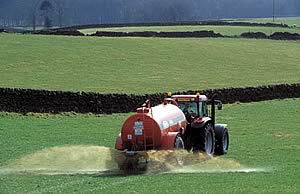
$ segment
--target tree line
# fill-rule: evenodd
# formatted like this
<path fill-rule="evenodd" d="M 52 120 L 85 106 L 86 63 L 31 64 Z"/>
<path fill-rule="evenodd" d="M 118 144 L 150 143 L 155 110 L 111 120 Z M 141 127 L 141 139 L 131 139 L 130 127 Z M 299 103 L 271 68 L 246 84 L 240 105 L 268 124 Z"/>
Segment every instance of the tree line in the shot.
<path fill-rule="evenodd" d="M 49 23 L 54 26 L 64 26 L 88 24 L 126 23 L 166 22 L 192 21 L 221 19 L 240 18 L 273 17 L 274 12 L 277 17 L 290 16 L 300 16 L 300 0 L 27 0 L 0 0 L 0 26 L 44 26 L 47 18 Z M 48 1 L 55 6 L 50 6 L 48 12 L 36 5 L 44 1 Z M 273 2 L 275 2 L 275 6 L 273 11 Z"/>

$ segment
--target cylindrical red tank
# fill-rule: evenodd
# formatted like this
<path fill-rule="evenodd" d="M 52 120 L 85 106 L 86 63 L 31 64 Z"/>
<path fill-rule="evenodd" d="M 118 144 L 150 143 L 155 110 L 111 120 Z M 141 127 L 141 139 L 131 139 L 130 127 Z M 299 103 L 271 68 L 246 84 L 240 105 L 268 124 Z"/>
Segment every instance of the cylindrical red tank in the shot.
<path fill-rule="evenodd" d="M 136 151 L 141 150 L 160 149 L 167 140 L 173 145 L 175 143 L 168 140 L 169 134 L 175 134 L 181 132 L 183 133 L 186 127 L 186 119 L 184 114 L 176 105 L 164 103 L 164 104 L 149 108 L 144 107 L 137 109 L 137 113 L 129 117 L 122 126 L 121 135 L 117 141 L 116 145 L 117 149 L 128 150 L 132 150 Z M 117 145 L 119 140 L 119 142 L 123 146 Z"/>

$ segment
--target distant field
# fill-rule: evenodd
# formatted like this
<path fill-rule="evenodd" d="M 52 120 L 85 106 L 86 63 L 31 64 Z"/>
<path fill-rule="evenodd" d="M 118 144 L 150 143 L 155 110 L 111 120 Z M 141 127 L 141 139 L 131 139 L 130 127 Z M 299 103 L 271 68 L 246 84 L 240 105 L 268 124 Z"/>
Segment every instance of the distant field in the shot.
<path fill-rule="evenodd" d="M 298 28 L 291 28 L 269 27 L 258 27 L 252 26 L 254 27 L 242 26 L 187 26 L 160 26 L 138 27 L 124 27 L 102 28 L 95 28 L 85 29 L 79 30 L 86 34 L 91 34 L 97 31 L 110 31 L 123 32 L 156 31 L 162 31 L 166 32 L 173 31 L 192 31 L 211 30 L 224 35 L 239 35 L 245 32 L 263 32 L 269 35 L 275 32 L 281 32 L 300 33 L 300 17 L 291 17 L 289 18 L 276 18 L 275 23 L 283 24 L 287 24 L 292 27 L 295 23 Z M 245 19 L 233 20 L 236 21 L 246 22 L 265 23 L 273 23 L 273 18 L 256 18 L 252 19 Z"/>
<path fill-rule="evenodd" d="M 295 23 L 298 28 L 299 28 L 300 26 L 300 17 L 287 17 L 279 18 L 281 17 L 276 17 L 275 19 L 275 23 L 284 24 L 288 24 L 286 25 L 293 26 Z M 256 18 L 252 19 L 243 19 L 237 21 L 252 22 L 265 23 L 273 23 L 273 18 Z"/>
<path fill-rule="evenodd" d="M 187 90 L 191 89 L 196 90 L 208 88 L 236 87 L 280 83 L 296 83 L 300 82 L 299 74 L 300 70 L 300 44 L 295 41 L 283 41 L 236 39 L 215 39 L 211 38 L 199 39 L 195 38 L 179 39 L 143 38 L 116 38 L 82 37 L 48 36 L 0 34 L 1 45 L 0 50 L 0 87 L 34 88 L 40 89 L 76 91 L 94 91 L 104 93 L 119 92 L 128 93 L 146 93 Z"/>
<path fill-rule="evenodd" d="M 114 176 L 78 174 L 49 176 L 41 175 L 31 175 L 3 174 L 1 168 L 19 158 L 53 146 L 76 145 L 95 145 L 113 147 L 115 139 L 124 120 L 130 114 L 115 114 L 110 116 L 80 115 L 67 116 L 59 115 L 48 115 L 25 116 L 1 113 L 0 118 L 0 193 L 124 193 L 200 193 L 256 193 L 300 193 L 299 180 L 300 167 L 299 162 L 300 140 L 299 124 L 300 116 L 299 112 L 300 106 L 300 99 L 288 100 L 244 104 L 226 105 L 223 110 L 217 113 L 219 122 L 226 123 L 230 126 L 231 139 L 229 155 L 220 158 L 225 161 L 233 160 L 245 167 L 263 169 L 267 170 L 267 172 L 240 173 L 236 172 L 212 172 L 208 173 L 202 172 L 191 173 L 144 175 L 126 177 L 122 176 Z M 88 167 L 98 161 L 85 161 L 81 159 L 81 165 Z M 50 154 L 47 159 L 56 161 Z M 57 158 L 65 157 L 57 153 Z M 93 154 L 86 151 L 87 157 Z M 210 169 L 218 168 L 218 166 L 211 166 Z M 73 150 L 70 154 L 79 152 Z M 35 166 L 33 162 L 27 165 Z M 71 157 L 76 158 L 76 154 Z M 96 154 L 95 158 L 99 158 Z"/>
<path fill-rule="evenodd" d="M 208 30 L 212 30 L 215 32 L 220 33 L 224 35 L 240 35 L 241 33 L 248 32 L 263 32 L 268 35 L 269 35 L 275 32 L 283 32 L 300 33 L 300 28 L 291 28 L 269 27 L 259 27 L 237 26 L 152 26 L 150 27 L 125 27 L 103 28 L 95 28 L 79 30 L 83 33 L 88 34 L 96 33 L 94 32 L 99 31 L 107 31 L 126 32 L 130 32 L 151 31 L 160 31 L 164 32 L 181 31 L 195 31 Z"/>

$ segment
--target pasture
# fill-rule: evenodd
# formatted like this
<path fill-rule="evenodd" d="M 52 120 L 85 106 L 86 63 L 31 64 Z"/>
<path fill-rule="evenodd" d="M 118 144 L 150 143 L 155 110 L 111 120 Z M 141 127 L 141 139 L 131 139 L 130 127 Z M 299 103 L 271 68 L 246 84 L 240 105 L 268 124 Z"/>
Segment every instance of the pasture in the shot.
<path fill-rule="evenodd" d="M 120 175 L 109 176 L 94 174 L 49 175 L 29 174 L 3 174 L 3 168 L 24 156 L 32 154 L 44 149 L 56 146 L 77 145 L 92 145 L 113 147 L 115 138 L 119 132 L 122 123 L 129 114 L 98 115 L 84 115 L 66 114 L 58 115 L 36 114 L 21 115 L 12 113 L 0 113 L 0 120 L 0 148 L 0 193 L 101 193 L 200 193 L 299 193 L 299 168 L 300 134 L 298 129 L 300 117 L 299 111 L 300 99 L 280 100 L 256 103 L 225 105 L 224 110 L 217 113 L 218 122 L 230 125 L 231 141 L 229 154 L 221 157 L 223 161 L 234 160 L 244 167 L 262 169 L 267 171 L 243 173 L 239 172 L 187 172 L 163 174 L 159 173 L 148 175 L 120 176 Z M 54 159 L 49 156 L 50 161 Z"/>
<path fill-rule="evenodd" d="M 86 34 L 91 34 L 96 32 L 97 31 L 104 31 L 125 32 L 137 32 L 146 31 L 167 32 L 188 31 L 213 31 L 220 34 L 230 36 L 234 36 L 234 35 L 238 36 L 243 33 L 246 32 L 262 32 L 268 35 L 270 35 L 275 32 L 281 32 L 300 33 L 300 28 L 292 28 L 270 27 L 266 27 L 244 26 L 201 26 L 203 25 L 195 26 L 190 26 L 186 25 L 188 26 L 160 26 L 138 27 L 124 27 L 102 28 L 91 28 L 79 30 L 83 33 Z"/>
<path fill-rule="evenodd" d="M 157 171 L 142 175 L 124 176 L 120 173 L 114 174 L 100 173 L 96 167 L 107 157 L 103 151 L 114 148 L 115 140 L 124 121 L 131 113 L 123 114 L 101 115 L 68 113 L 54 114 L 43 114 L 31 113 L 21 114 L 0 112 L 0 193 L 183 193 L 300 193 L 299 178 L 300 169 L 299 162 L 300 141 L 299 122 L 300 99 L 289 99 L 250 103 L 238 103 L 224 106 L 224 110 L 217 112 L 217 123 L 227 123 L 230 128 L 230 147 L 227 155 L 201 163 L 192 169 L 186 169 L 167 171 Z M 254 86 L 281 83 L 299 83 L 300 62 L 300 50 L 299 41 L 286 41 L 222 38 L 112 38 L 52 36 L 9 34 L 0 34 L 0 87 L 25 88 L 70 91 L 82 91 L 106 93 L 135 93 L 139 94 L 174 91 L 198 90 L 212 88 Z M 145 30 L 164 31 L 211 30 L 229 35 L 237 35 L 243 32 L 261 31 L 269 34 L 278 29 L 299 32 L 299 28 L 232 27 L 222 26 L 179 26 L 175 27 L 156 27 L 122 28 L 113 30 L 143 31 Z M 32 168 L 40 162 L 44 162 L 40 170 L 56 171 L 45 175 L 39 171 L 32 172 Z M 87 29 L 84 33 L 91 33 L 97 29 Z M 105 162 L 113 169 L 114 164 Z M 68 168 L 73 170 L 65 173 Z"/>
<path fill-rule="evenodd" d="M 273 18 L 257 18 L 249 19 L 245 19 L 235 20 L 238 21 L 249 22 L 266 23 L 271 23 L 286 24 L 290 26 L 293 26 L 295 24 L 299 29 L 300 25 L 300 17 L 276 17 L 275 20 L 275 22 L 273 22 Z"/>
<path fill-rule="evenodd" d="M 48 36 L 28 35 L 0 34 L 1 45 L 0 50 L 0 87 L 28 88 L 70 91 L 90 91 L 104 93 L 148 93 L 172 91 L 195 90 L 210 88 L 237 87 L 284 83 L 298 83 L 300 79 L 299 75 L 300 69 L 300 47 L 298 41 L 283 41 L 221 38 L 188 38 L 182 39 L 170 38 L 116 38 L 82 37 Z"/>
<path fill-rule="evenodd" d="M 235 35 L 237 36 L 245 32 L 262 32 L 269 35 L 275 32 L 281 32 L 300 33 L 300 17 L 277 17 L 273 23 L 273 18 L 261 18 L 245 19 L 227 20 L 230 22 L 240 22 L 263 23 L 269 23 L 286 24 L 290 26 L 296 25 L 296 28 L 267 27 L 245 26 L 215 26 L 211 25 L 205 26 L 200 25 L 198 26 L 194 25 L 190 26 L 189 25 L 177 26 L 159 26 L 137 27 L 123 27 L 101 28 L 89 28 L 80 30 L 82 33 L 89 34 L 95 33 L 97 31 L 105 31 L 128 32 L 152 31 L 170 32 L 177 31 L 192 31 L 211 30 L 224 35 L 231 36 Z"/>

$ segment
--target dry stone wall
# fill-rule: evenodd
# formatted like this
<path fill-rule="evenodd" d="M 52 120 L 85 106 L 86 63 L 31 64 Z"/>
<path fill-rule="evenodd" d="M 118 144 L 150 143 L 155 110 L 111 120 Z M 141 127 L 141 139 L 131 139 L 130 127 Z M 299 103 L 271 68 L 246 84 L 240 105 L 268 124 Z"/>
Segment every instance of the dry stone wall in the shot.
<path fill-rule="evenodd" d="M 64 30 L 58 29 L 60 30 L 45 30 L 29 32 L 33 34 L 46 35 L 51 35 L 74 36 L 87 36 L 110 37 L 148 37 L 171 38 L 205 38 L 203 37 L 220 38 L 224 37 L 229 38 L 251 38 L 262 39 L 285 40 L 300 40 L 300 34 L 296 33 L 282 32 L 275 32 L 269 36 L 262 32 L 250 32 L 242 33 L 241 35 L 227 36 L 217 33 L 213 31 L 192 31 L 170 32 L 158 32 L 154 31 L 132 32 L 125 32 L 103 31 L 98 31 L 90 35 L 86 35 L 81 32 L 77 30 Z M 23 33 L 29 33 L 28 31 Z"/>
<path fill-rule="evenodd" d="M 272 27 L 289 28 L 291 27 L 286 24 L 272 23 L 266 23 L 246 22 L 225 21 L 221 21 L 220 20 L 216 21 L 206 21 L 184 22 L 180 22 L 152 23 L 123 23 L 117 24 L 119 23 L 113 24 L 96 24 L 80 25 L 68 27 L 60 28 L 61 29 L 76 29 L 97 28 L 103 28 L 122 27 L 133 27 L 154 26 L 180 26 L 189 25 L 195 26 L 200 25 L 225 26 L 257 26 Z"/>
<path fill-rule="evenodd" d="M 0 111 L 24 113 L 30 112 L 45 113 L 75 112 L 82 113 L 95 113 L 99 114 L 122 113 L 134 111 L 149 98 L 153 105 L 161 103 L 166 94 L 164 93 L 138 95 L 116 94 L 101 94 L 97 93 L 75 92 L 50 91 L 42 90 L 22 89 L 4 88 L 0 88 Z M 263 86 L 256 87 L 236 88 L 212 89 L 200 91 L 202 94 L 206 94 L 210 98 L 213 94 L 217 94 L 219 99 L 221 99 L 224 103 L 247 102 L 251 102 L 268 100 L 290 98 L 300 98 L 300 83 L 295 84 L 286 84 Z M 185 92 L 178 92 L 173 94 L 194 94 L 198 91 L 187 91 Z"/>
<path fill-rule="evenodd" d="M 196 37 L 225 37 L 219 33 L 215 33 L 214 31 L 196 31 L 176 32 L 156 32 L 152 31 L 138 32 L 113 32 L 101 31 L 97 31 L 97 32 L 91 35 L 92 36 L 99 36 L 118 37 L 158 37 L 173 38 L 177 38 Z"/>

